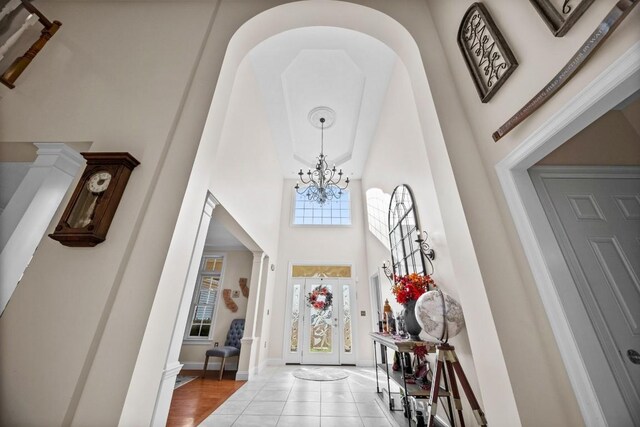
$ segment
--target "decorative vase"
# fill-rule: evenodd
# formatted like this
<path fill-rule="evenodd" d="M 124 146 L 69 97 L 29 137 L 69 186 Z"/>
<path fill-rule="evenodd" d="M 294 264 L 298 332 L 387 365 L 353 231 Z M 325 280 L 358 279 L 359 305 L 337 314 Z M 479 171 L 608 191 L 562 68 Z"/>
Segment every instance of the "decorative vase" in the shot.
<path fill-rule="evenodd" d="M 422 328 L 418 322 L 416 316 L 415 312 L 415 308 L 416 300 L 409 300 L 405 305 L 404 303 L 405 311 L 404 319 L 406 330 L 412 340 L 420 340 L 419 335 L 422 330 Z"/>

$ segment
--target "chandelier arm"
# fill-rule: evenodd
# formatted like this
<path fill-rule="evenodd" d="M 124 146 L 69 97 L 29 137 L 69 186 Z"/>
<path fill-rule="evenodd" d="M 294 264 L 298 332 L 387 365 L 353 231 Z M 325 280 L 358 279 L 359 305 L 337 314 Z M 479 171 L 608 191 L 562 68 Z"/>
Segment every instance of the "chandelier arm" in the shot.
<path fill-rule="evenodd" d="M 321 129 L 321 150 L 314 169 L 309 169 L 305 180 L 302 170 L 298 173 L 300 180 L 306 187 L 302 189 L 299 188 L 299 183 L 296 183 L 295 189 L 298 194 L 305 195 L 307 200 L 315 202 L 321 205 L 328 201 L 335 199 L 339 199 L 350 183 L 348 176 L 344 182 L 342 179 L 342 169 L 337 170 L 335 164 L 330 169 L 324 154 L 324 129 L 325 117 L 320 117 Z"/>
<path fill-rule="evenodd" d="M 301 183 L 305 185 L 310 183 L 312 181 L 307 179 L 306 182 L 304 178 L 301 174 L 300 178 L 299 178 Z"/>
<path fill-rule="evenodd" d="M 334 174 L 330 169 L 326 169 L 324 173 L 327 180 L 327 182 L 331 183 L 335 182 L 333 180 Z"/>

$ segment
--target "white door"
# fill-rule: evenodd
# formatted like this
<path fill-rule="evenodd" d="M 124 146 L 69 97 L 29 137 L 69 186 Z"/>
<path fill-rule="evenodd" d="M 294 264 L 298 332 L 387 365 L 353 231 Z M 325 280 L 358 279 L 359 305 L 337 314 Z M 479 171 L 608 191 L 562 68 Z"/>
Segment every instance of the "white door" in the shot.
<path fill-rule="evenodd" d="M 284 359 L 286 363 L 294 363 L 328 365 L 351 364 L 356 364 L 356 357 L 353 345 L 355 332 L 352 317 L 352 308 L 355 302 L 355 293 L 350 279 L 308 278 L 291 278 L 288 298 L 287 318 L 285 322 Z M 306 298 L 313 289 L 321 285 L 327 286 L 332 294 L 332 304 L 330 309 L 323 311 L 319 311 L 307 305 Z"/>
<path fill-rule="evenodd" d="M 333 302 L 327 310 L 318 310 L 305 303 L 303 322 L 303 331 L 302 364 L 333 365 L 340 365 L 340 316 L 339 301 L 341 301 L 341 290 L 337 279 L 306 279 L 305 284 L 305 297 L 317 287 L 325 285 L 332 294 Z"/>
<path fill-rule="evenodd" d="M 640 422 L 640 179 L 640 168 L 620 168 L 621 173 L 612 173 L 610 169 L 594 168 L 594 173 L 576 173 L 567 168 L 547 168 L 532 168 L 531 173 L 546 213 L 561 247 L 613 372 L 628 406 L 636 421 Z"/>

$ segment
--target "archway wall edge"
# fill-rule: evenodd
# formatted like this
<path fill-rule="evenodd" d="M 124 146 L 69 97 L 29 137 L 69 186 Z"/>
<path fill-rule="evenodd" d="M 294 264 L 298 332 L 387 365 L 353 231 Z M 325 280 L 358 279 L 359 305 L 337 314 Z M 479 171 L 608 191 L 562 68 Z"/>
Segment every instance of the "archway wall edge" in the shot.
<path fill-rule="evenodd" d="M 496 425 L 519 425 L 520 419 L 512 387 L 488 299 L 483 287 L 481 269 L 478 263 L 455 177 L 444 134 L 451 130 L 441 128 L 438 113 L 442 114 L 431 98 L 432 93 L 427 77 L 430 67 L 425 66 L 429 59 L 419 55 L 434 45 L 435 41 L 428 41 L 429 29 L 421 29 L 418 20 L 427 17 L 430 21 L 429 9 L 421 2 L 409 2 L 414 9 L 398 11 L 398 7 L 376 3 L 377 10 L 365 7 L 369 2 L 363 2 L 359 5 L 345 2 L 310 1 L 285 4 L 261 13 L 241 25 L 230 41 L 207 120 L 190 180 L 206 176 L 206 155 L 215 155 L 215 148 L 224 124 L 224 107 L 230 96 L 236 69 L 248 51 L 267 37 L 289 29 L 318 25 L 339 26 L 368 34 L 382 41 L 395 51 L 405 64 L 411 75 L 418 109 L 425 136 L 425 142 L 435 180 L 439 179 L 437 186 L 441 208 L 448 210 L 443 216 L 449 219 L 447 238 L 457 242 L 456 246 L 460 249 L 457 264 L 466 264 L 465 273 L 460 276 L 461 282 L 474 282 L 475 286 L 464 290 L 466 295 L 461 295 L 463 306 L 477 305 L 476 313 L 468 312 L 468 320 L 478 320 L 470 323 L 470 340 L 480 384 L 485 408 Z M 138 387 L 148 388 L 149 384 L 138 384 L 134 373 L 129 392 Z M 262 28 L 261 32 L 250 34 L 244 30 L 255 25 Z M 462 114 L 459 125 L 470 132 Z M 492 342 L 492 353 L 485 352 L 488 342 Z M 442 56 L 441 49 L 430 57 Z M 144 363 L 145 357 L 139 357 L 137 364 Z M 398 21 L 413 30 L 411 34 Z M 143 347 L 140 356 L 149 351 Z M 148 356 L 157 361 L 157 354 Z M 212 31 L 210 38 L 216 37 L 216 32 Z M 225 16 L 219 15 L 217 19 L 223 20 Z M 489 325 L 488 331 L 481 328 Z M 463 110 L 457 105 L 458 113 Z M 372 17 L 370 21 L 364 15 Z"/>

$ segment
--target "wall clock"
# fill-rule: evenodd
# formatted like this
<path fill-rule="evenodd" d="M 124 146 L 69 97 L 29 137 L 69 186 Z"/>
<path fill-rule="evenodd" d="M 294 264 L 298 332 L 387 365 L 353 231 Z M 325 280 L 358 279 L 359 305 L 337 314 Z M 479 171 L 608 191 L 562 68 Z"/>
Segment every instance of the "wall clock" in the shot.
<path fill-rule="evenodd" d="M 140 162 L 128 153 L 116 152 L 108 153 L 80 153 L 87 160 L 87 165 L 62 216 L 53 233 L 48 236 L 66 246 L 77 247 L 92 247 L 104 241 L 112 220 L 132 171 Z"/>

